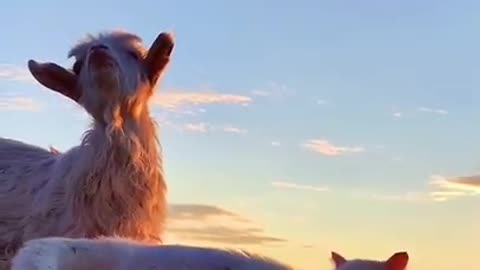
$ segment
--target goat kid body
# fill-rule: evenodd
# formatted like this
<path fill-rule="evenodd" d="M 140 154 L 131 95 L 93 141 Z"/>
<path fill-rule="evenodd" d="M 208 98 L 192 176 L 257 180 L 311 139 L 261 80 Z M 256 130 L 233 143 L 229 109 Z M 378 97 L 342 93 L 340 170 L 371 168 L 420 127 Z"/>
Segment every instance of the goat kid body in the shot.
<path fill-rule="evenodd" d="M 176 245 L 169 245 L 157 246 L 147 245 L 125 239 L 115 238 L 85 239 L 51 238 L 45 238 L 28 241 L 13 259 L 12 270 L 88 270 L 92 269 L 113 270 L 128 270 L 132 269 L 141 270 L 263 270 L 293 270 L 290 266 L 285 265 L 272 259 L 245 252 L 231 250 L 211 248 Z"/>

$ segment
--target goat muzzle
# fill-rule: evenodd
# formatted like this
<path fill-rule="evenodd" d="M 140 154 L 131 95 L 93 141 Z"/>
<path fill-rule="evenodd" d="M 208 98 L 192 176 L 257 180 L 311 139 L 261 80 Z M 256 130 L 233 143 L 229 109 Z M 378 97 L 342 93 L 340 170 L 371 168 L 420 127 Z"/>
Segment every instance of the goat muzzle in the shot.
<path fill-rule="evenodd" d="M 101 45 L 97 45 L 92 47 L 91 46 L 90 52 L 89 59 L 92 64 L 96 66 L 111 66 L 113 63 L 113 59 L 109 52 L 109 51 L 108 47 Z"/>

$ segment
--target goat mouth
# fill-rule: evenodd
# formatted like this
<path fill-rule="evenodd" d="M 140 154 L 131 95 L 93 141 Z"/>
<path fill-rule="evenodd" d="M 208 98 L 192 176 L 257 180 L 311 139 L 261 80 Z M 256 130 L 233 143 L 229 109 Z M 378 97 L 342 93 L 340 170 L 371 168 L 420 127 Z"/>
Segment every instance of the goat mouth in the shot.
<path fill-rule="evenodd" d="M 114 77 L 117 72 L 117 66 L 115 61 L 106 49 L 95 49 L 90 52 L 88 59 L 88 64 L 93 75 L 96 80 L 102 81 L 111 77 Z"/>
<path fill-rule="evenodd" d="M 88 57 L 88 64 L 90 71 L 90 75 L 92 79 L 94 84 L 100 89 L 105 91 L 109 91 L 118 87 L 119 83 L 119 75 L 120 71 L 117 63 L 107 49 L 101 48 L 94 48 L 90 53 Z"/>
<path fill-rule="evenodd" d="M 112 68 L 115 64 L 115 62 L 111 55 L 109 54 L 107 50 L 103 49 L 95 49 L 90 53 L 89 58 L 89 64 L 96 68 L 102 68 L 100 69 L 108 68 Z"/>
<path fill-rule="evenodd" d="M 119 84 L 119 72 L 116 65 L 114 63 L 99 66 L 94 64 L 94 65 L 90 72 L 93 82 L 99 89 L 106 90 L 116 89 Z"/>

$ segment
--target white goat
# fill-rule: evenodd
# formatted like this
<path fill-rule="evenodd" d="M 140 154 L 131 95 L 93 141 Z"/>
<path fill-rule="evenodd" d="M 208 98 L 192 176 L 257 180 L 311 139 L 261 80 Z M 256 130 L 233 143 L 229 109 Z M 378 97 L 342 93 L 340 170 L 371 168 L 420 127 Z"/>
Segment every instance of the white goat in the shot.
<path fill-rule="evenodd" d="M 331 258 L 335 265 L 335 270 L 405 270 L 407 267 L 409 257 L 407 252 L 398 252 L 392 255 L 391 257 L 384 261 L 370 260 L 359 259 L 347 260 L 342 256 L 335 252 L 332 251 Z"/>
<path fill-rule="evenodd" d="M 92 128 L 86 132 L 80 145 L 62 154 L 54 149 L 49 150 L 12 140 L 0 138 L 0 270 L 9 269 L 9 263 L 16 250 L 27 240 L 50 236 L 61 236 L 77 238 L 118 235 L 146 242 L 160 243 L 166 215 L 166 184 L 164 178 L 160 146 L 157 139 L 155 123 L 150 116 L 147 104 L 154 91 L 155 85 L 168 64 L 174 45 L 173 37 L 166 33 L 160 33 L 148 51 L 143 47 L 141 39 L 135 35 L 120 30 L 95 36 L 89 36 L 70 51 L 69 55 L 76 58 L 72 72 L 54 63 L 39 63 L 30 59 L 28 66 L 31 73 L 40 84 L 71 99 L 81 105 L 93 118 Z"/>

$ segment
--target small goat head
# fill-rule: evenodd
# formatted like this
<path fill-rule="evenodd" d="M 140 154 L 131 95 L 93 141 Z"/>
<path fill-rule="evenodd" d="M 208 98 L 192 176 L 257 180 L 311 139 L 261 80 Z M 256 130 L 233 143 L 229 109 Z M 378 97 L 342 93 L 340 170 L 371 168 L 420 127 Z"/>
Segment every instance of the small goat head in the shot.
<path fill-rule="evenodd" d="M 75 57 L 75 62 L 72 69 L 68 70 L 52 62 L 40 63 L 29 59 L 28 66 L 34 78 L 42 85 L 75 101 L 84 107 L 96 121 L 107 125 L 122 118 L 138 116 L 145 109 L 148 99 L 152 96 L 155 85 L 168 64 L 174 45 L 174 40 L 172 35 L 168 33 L 160 33 L 148 50 L 143 46 L 141 38 L 133 34 L 122 31 L 115 31 L 107 33 L 103 33 L 96 36 L 89 36 L 70 50 L 68 57 Z"/>
<path fill-rule="evenodd" d="M 331 252 L 331 259 L 335 265 L 335 270 L 404 270 L 407 268 L 409 257 L 407 252 L 398 252 L 390 256 L 387 260 L 383 261 L 365 260 L 354 259 L 352 260 L 348 260 L 336 252 Z"/>

